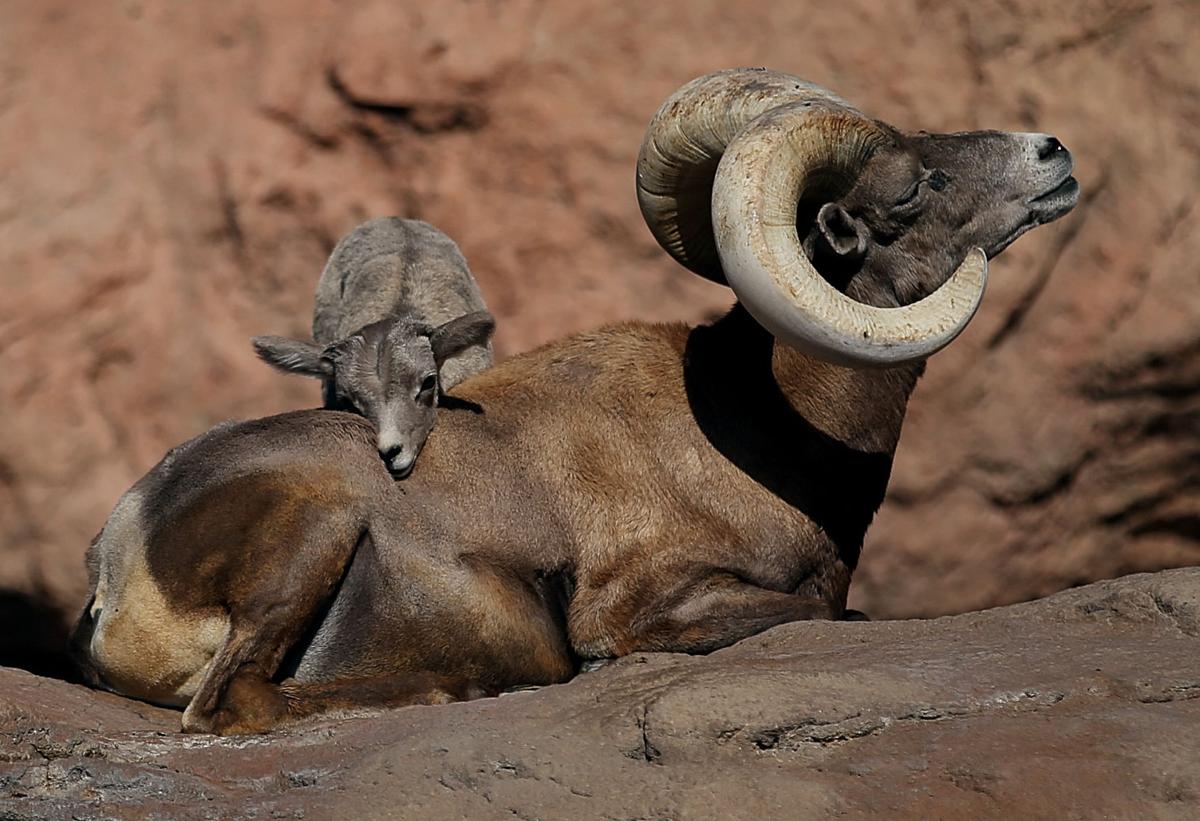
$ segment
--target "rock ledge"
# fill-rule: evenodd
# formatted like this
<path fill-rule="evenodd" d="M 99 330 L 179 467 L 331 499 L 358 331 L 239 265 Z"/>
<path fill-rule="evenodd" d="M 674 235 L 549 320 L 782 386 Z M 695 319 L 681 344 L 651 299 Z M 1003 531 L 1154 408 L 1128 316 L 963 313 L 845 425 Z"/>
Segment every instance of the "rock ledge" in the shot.
<path fill-rule="evenodd" d="M 929 621 L 788 624 L 706 657 L 635 655 L 564 685 L 463 704 L 340 717 L 260 737 L 223 739 L 178 734 L 179 714 L 15 670 L 0 668 L 0 818 L 219 817 L 691 818 L 868 816 L 894 818 L 965 817 L 1200 817 L 1200 569 L 1184 569 L 1094 584 L 1030 603 Z"/>

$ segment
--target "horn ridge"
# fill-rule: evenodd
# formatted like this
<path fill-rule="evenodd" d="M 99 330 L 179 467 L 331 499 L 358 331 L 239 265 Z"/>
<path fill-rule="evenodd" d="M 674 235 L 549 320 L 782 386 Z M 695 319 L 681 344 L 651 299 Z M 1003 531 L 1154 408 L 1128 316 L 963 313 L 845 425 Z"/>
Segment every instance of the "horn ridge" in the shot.
<path fill-rule="evenodd" d="M 646 223 L 660 245 L 681 264 L 698 274 L 721 284 L 727 284 L 713 238 L 710 203 L 713 179 L 719 162 L 728 144 L 749 124 L 771 109 L 788 103 L 811 102 L 834 106 L 862 116 L 848 103 L 826 89 L 790 75 L 763 69 L 730 69 L 703 76 L 684 85 L 664 102 L 647 127 L 637 162 L 636 185 L 639 204 Z"/>

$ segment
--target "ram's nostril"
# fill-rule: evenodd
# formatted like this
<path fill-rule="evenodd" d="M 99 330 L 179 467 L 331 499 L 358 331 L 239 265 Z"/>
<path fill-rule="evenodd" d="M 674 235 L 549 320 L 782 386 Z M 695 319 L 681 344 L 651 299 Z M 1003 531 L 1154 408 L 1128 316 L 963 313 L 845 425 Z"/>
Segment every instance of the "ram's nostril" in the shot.
<path fill-rule="evenodd" d="M 386 450 L 381 453 L 386 461 L 390 462 L 403 453 L 404 448 L 402 444 L 397 444 L 386 449 Z"/>
<path fill-rule="evenodd" d="M 1055 155 L 1066 151 L 1065 147 L 1056 137 L 1049 137 L 1039 146 L 1038 155 L 1039 160 L 1045 161 L 1055 156 Z"/>

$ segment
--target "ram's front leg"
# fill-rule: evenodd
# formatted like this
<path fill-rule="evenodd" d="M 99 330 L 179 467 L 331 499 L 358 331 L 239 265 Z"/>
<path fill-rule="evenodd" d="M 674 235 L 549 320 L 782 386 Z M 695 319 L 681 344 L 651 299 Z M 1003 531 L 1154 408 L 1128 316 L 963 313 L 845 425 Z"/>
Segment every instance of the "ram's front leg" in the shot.
<path fill-rule="evenodd" d="M 692 566 L 656 572 L 656 580 L 615 579 L 608 582 L 604 592 L 597 591 L 590 601 L 585 590 L 572 609 L 571 632 L 576 651 L 584 658 L 619 656 L 638 651 L 708 653 L 785 622 L 815 619 L 835 619 L 841 616 L 841 608 L 813 597 L 780 592 L 758 586 L 721 569 Z"/>

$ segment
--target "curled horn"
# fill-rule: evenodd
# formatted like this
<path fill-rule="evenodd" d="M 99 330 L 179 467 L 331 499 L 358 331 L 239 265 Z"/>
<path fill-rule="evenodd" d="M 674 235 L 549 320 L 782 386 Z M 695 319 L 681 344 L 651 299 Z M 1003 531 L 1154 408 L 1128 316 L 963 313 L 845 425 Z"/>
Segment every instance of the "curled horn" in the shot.
<path fill-rule="evenodd" d="M 701 276 L 729 285 L 749 312 L 782 342 L 814 357 L 849 366 L 889 367 L 924 359 L 949 343 L 966 327 L 979 305 L 986 282 L 986 256 L 974 248 L 941 288 L 918 302 L 898 308 L 881 308 L 859 303 L 832 287 L 815 269 L 802 249 L 795 222 L 800 201 L 835 196 L 848 190 L 876 149 L 891 138 L 886 130 L 830 92 L 789 75 L 759 70 L 734 70 L 708 75 L 686 85 L 666 101 L 652 120 L 639 155 L 637 189 L 643 215 L 656 239 L 679 262 Z"/>

